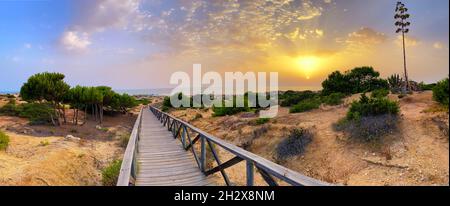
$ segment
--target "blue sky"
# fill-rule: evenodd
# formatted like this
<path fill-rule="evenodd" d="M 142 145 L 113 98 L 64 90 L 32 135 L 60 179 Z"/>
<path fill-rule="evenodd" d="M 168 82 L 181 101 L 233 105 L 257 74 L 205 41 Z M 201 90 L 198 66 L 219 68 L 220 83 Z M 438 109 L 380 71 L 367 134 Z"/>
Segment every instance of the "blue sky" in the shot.
<path fill-rule="evenodd" d="M 37 72 L 54 71 L 66 74 L 66 81 L 72 85 L 109 85 L 116 89 L 168 87 L 170 75 L 177 70 L 190 71 L 193 63 L 201 63 L 205 71 L 279 71 L 281 86 L 319 86 L 328 73 L 334 70 L 347 70 L 356 66 L 371 65 L 385 76 L 402 71 L 401 52 L 394 26 L 393 11 L 396 0 L 343 0 L 253 1 L 231 0 L 227 1 L 147 0 L 54 0 L 0 1 L 0 90 L 17 90 L 29 76 Z M 449 0 L 409 0 L 404 2 L 410 10 L 412 24 L 407 47 L 410 77 L 417 81 L 433 82 L 448 76 L 449 34 Z M 311 56 L 319 58 L 317 65 L 307 71 L 298 67 L 295 62 L 302 58 Z"/>

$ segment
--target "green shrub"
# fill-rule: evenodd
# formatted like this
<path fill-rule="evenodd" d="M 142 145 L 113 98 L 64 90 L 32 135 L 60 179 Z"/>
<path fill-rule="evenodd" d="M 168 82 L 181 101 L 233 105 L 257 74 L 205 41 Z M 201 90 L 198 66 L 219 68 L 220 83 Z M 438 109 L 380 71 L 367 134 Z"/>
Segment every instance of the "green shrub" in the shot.
<path fill-rule="evenodd" d="M 10 141 L 9 136 L 7 136 L 4 132 L 0 131 L 0 150 L 4 150 L 8 147 L 9 141 Z"/>
<path fill-rule="evenodd" d="M 341 100 L 346 96 L 342 93 L 333 93 L 327 96 L 322 97 L 322 102 L 328 105 L 337 105 L 342 104 L 343 101 Z"/>
<path fill-rule="evenodd" d="M 382 97 L 373 98 L 375 97 L 368 98 L 365 94 L 362 94 L 360 100 L 353 102 L 348 111 L 346 117 L 334 125 L 336 130 L 343 131 L 353 138 L 369 141 L 390 133 L 397 129 L 399 107 L 398 103 Z"/>
<path fill-rule="evenodd" d="M 424 91 L 428 91 L 433 90 L 433 89 L 436 85 L 436 83 L 428 84 L 424 84 L 426 83 L 422 82 L 418 85 L 420 89 L 420 90 Z"/>
<path fill-rule="evenodd" d="M 260 118 L 256 120 L 256 124 L 259 125 L 265 124 L 266 123 L 270 121 L 270 118 Z"/>
<path fill-rule="evenodd" d="M 122 134 L 124 135 L 120 135 L 119 140 L 119 145 L 124 148 L 126 148 L 128 144 L 130 136 L 130 134 Z"/>
<path fill-rule="evenodd" d="M 305 112 L 311 110 L 316 109 L 320 107 L 321 103 L 319 100 L 315 99 L 307 99 L 309 100 L 305 100 L 297 104 L 290 108 L 290 113 L 298 113 Z"/>
<path fill-rule="evenodd" d="M 397 115 L 399 112 L 399 107 L 398 103 L 387 99 L 388 98 L 369 98 L 364 94 L 362 94 L 360 100 L 352 103 L 350 108 L 347 114 L 347 119 L 349 120 L 353 120 L 357 119 L 361 117 L 369 116 L 373 116 L 387 114 Z"/>
<path fill-rule="evenodd" d="M 168 107 L 164 105 L 161 107 L 161 111 L 166 112 L 170 111 L 169 110 L 169 107 Z"/>
<path fill-rule="evenodd" d="M 374 140 L 387 134 L 393 133 L 397 128 L 398 119 L 397 115 L 389 114 L 383 114 L 385 115 L 367 116 L 358 118 L 360 119 L 349 120 L 344 118 L 334 125 L 334 128 L 339 131 L 344 131 L 349 137 L 365 141 L 369 141 Z"/>
<path fill-rule="evenodd" d="M 433 99 L 443 105 L 448 107 L 449 105 L 449 80 L 447 77 L 446 79 L 439 81 L 433 89 Z"/>
<path fill-rule="evenodd" d="M 336 92 L 347 94 L 366 92 L 372 91 L 377 89 L 386 88 L 390 87 L 387 81 L 378 77 L 381 75 L 371 67 L 358 67 L 344 73 L 337 71 L 330 74 L 327 78 L 322 84 L 323 89 L 322 92 L 325 96 Z"/>
<path fill-rule="evenodd" d="M 296 128 L 292 130 L 291 131 L 288 137 L 279 143 L 276 148 L 276 159 L 279 161 L 285 160 L 286 158 L 298 155 L 304 152 L 307 145 L 312 141 L 313 137 L 312 133 L 308 130 L 301 128 Z"/>
<path fill-rule="evenodd" d="M 20 112 L 20 108 L 16 105 L 16 101 L 13 99 L 7 103 L 7 104 L 0 108 L 0 114 L 4 115 L 13 116 L 18 116 Z"/>
<path fill-rule="evenodd" d="M 227 100 L 222 102 L 222 105 L 219 107 L 213 106 L 212 110 L 214 111 L 213 116 L 220 116 L 233 115 L 242 112 L 246 112 L 250 111 L 248 97 L 244 97 L 244 106 L 242 107 L 238 107 L 237 104 L 236 96 L 234 96 L 233 99 L 233 107 L 226 107 L 226 101 L 230 101 L 232 100 Z"/>
<path fill-rule="evenodd" d="M 279 96 L 280 102 L 280 106 L 286 107 L 295 105 L 302 101 L 313 98 L 318 96 L 318 94 L 317 92 L 309 91 L 310 90 L 304 91 L 291 91 L 291 90 L 285 92 Z"/>
<path fill-rule="evenodd" d="M 123 160 L 115 160 L 108 166 L 102 170 L 102 184 L 105 186 L 116 186 L 117 182 L 120 172 L 122 161 Z"/>
<path fill-rule="evenodd" d="M 373 91 L 372 90 L 371 97 L 374 98 L 380 98 L 387 97 L 389 93 L 389 90 L 387 89 L 378 89 Z"/>
<path fill-rule="evenodd" d="M 24 104 L 20 105 L 21 109 L 20 110 L 19 116 L 22 117 L 29 119 L 31 125 L 32 124 L 48 124 L 52 123 L 52 117 L 54 122 L 58 120 L 55 120 L 55 111 L 52 107 L 51 105 L 43 103 L 26 103 L 28 104 Z"/>

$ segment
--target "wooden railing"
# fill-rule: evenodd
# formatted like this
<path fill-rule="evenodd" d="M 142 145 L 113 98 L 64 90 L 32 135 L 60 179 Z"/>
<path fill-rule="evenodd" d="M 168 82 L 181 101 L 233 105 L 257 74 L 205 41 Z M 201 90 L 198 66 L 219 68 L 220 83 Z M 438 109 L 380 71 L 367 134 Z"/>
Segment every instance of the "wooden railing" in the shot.
<path fill-rule="evenodd" d="M 211 135 L 195 127 L 184 121 L 162 111 L 154 107 L 150 107 L 150 109 L 153 113 L 168 130 L 172 132 L 173 137 L 181 140 L 182 145 L 185 150 L 191 150 L 200 170 L 207 176 L 220 172 L 226 185 L 232 185 L 225 169 L 235 165 L 242 161 L 246 161 L 246 186 L 254 186 L 254 180 L 255 168 L 259 172 L 266 183 L 271 186 L 277 186 L 278 182 L 273 178 L 275 177 L 291 185 L 298 186 L 325 186 L 330 184 L 311 178 L 272 162 L 259 156 L 227 142 Z M 215 145 L 219 146 L 234 155 L 234 157 L 227 161 L 222 163 L 214 146 Z M 217 166 L 211 169 L 206 170 L 206 144 L 208 145 Z M 193 146 L 198 142 L 200 142 L 200 151 L 198 152 Z M 194 134 L 195 138 L 191 138 L 191 134 Z"/>
<path fill-rule="evenodd" d="M 138 166 L 136 160 L 138 151 L 138 147 L 139 137 L 141 125 L 143 109 L 148 109 L 144 107 L 140 111 L 133 128 L 124 155 L 117 183 L 117 186 L 125 186 L 134 185 L 136 178 L 137 170 Z"/>

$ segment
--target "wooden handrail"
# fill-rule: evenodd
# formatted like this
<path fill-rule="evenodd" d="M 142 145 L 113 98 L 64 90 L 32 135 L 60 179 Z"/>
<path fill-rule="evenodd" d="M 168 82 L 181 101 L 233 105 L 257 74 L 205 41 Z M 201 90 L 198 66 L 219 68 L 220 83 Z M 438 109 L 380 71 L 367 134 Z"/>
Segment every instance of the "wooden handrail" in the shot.
<path fill-rule="evenodd" d="M 136 160 L 138 149 L 139 133 L 141 125 L 142 119 L 143 108 L 142 107 L 133 127 L 124 155 L 121 166 L 120 172 L 117 183 L 117 186 L 126 186 L 133 185 L 136 178 L 137 168 L 137 164 Z"/>
<path fill-rule="evenodd" d="M 220 171 L 227 185 L 229 185 L 228 178 L 225 173 L 224 169 L 233 165 L 238 162 L 238 158 L 246 161 L 247 175 L 247 185 L 253 185 L 254 172 L 253 165 L 264 177 L 264 178 L 269 185 L 275 185 L 276 183 L 271 176 L 273 176 L 291 185 L 298 186 L 327 186 L 331 184 L 306 176 L 294 171 L 277 164 L 259 156 L 211 135 L 190 124 L 167 113 L 163 112 L 157 108 L 150 106 L 150 109 L 161 122 L 165 126 L 171 131 L 175 138 L 180 137 L 184 148 L 190 148 L 195 155 L 195 152 L 191 144 L 193 144 L 198 141 L 193 142 L 185 135 L 187 128 L 201 136 L 201 155 L 199 167 L 206 175 Z M 211 149 L 218 164 L 218 166 L 206 172 L 204 168 L 205 162 L 205 141 L 209 144 L 213 143 L 233 154 L 237 156 L 234 161 L 221 164 L 213 148 Z M 190 144 L 185 147 L 186 137 Z M 179 134 L 181 129 L 183 134 Z"/>

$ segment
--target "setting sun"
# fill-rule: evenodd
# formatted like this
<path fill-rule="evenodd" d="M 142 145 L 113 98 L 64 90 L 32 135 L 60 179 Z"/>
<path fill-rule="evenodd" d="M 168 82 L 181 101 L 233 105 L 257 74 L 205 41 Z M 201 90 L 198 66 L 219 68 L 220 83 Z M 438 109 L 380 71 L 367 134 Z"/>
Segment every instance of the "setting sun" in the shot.
<path fill-rule="evenodd" d="M 309 79 L 311 75 L 317 68 L 320 64 L 320 60 L 318 57 L 312 56 L 303 56 L 305 57 L 300 57 L 296 60 L 301 72 L 306 75 L 306 78 Z"/>

